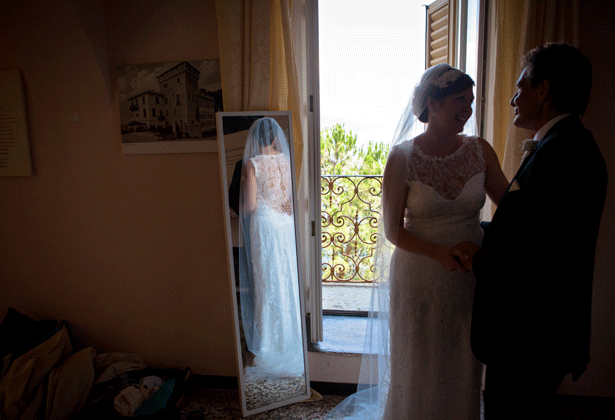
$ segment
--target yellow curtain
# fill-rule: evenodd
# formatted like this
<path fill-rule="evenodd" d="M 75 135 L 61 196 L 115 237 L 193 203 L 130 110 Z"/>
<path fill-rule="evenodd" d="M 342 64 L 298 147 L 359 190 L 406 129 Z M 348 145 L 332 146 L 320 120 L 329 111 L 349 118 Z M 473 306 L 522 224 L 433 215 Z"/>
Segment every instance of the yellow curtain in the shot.
<path fill-rule="evenodd" d="M 300 222 L 297 227 L 299 238 L 299 269 L 303 272 L 302 279 L 309 279 L 311 275 L 311 265 L 308 260 L 310 254 L 309 175 L 307 167 L 309 149 L 303 145 L 308 138 L 308 119 L 307 78 L 306 0 L 215 0 L 218 28 L 223 101 L 224 111 L 292 111 L 293 133 L 297 179 L 297 210 Z M 311 296 L 307 280 L 303 286 L 307 296 Z"/>
<path fill-rule="evenodd" d="M 526 52 L 539 45 L 549 42 L 566 42 L 578 46 L 578 20 L 579 0 L 491 0 L 489 14 L 488 71 L 486 75 L 486 102 L 485 137 L 491 140 L 500 159 L 505 173 L 510 180 L 516 172 L 522 159 L 521 142 L 525 139 L 531 137 L 531 133 L 526 130 L 516 128 L 513 124 L 512 108 L 509 103 L 516 90 L 515 84 L 521 72 L 521 59 Z"/>
<path fill-rule="evenodd" d="M 307 110 L 299 88 L 294 41 L 293 12 L 291 0 L 215 0 L 216 8 L 220 54 L 223 101 L 224 111 L 291 111 L 293 119 L 293 135 L 297 168 L 300 174 L 303 151 L 303 144 L 307 130 Z"/>

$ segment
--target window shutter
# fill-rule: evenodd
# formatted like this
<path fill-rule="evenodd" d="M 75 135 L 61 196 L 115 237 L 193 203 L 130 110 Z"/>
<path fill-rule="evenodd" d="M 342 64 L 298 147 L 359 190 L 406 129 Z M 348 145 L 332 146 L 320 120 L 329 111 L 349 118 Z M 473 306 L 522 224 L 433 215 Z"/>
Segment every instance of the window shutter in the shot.
<path fill-rule="evenodd" d="M 455 36 L 456 20 L 456 0 L 437 0 L 426 7 L 426 69 L 440 63 L 447 63 L 453 66 L 456 66 Z"/>

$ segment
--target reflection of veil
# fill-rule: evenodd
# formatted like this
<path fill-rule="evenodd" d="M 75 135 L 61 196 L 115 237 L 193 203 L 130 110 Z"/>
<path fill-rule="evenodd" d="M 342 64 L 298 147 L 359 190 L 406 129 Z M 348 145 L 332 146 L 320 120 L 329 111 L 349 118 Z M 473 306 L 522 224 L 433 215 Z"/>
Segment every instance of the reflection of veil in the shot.
<path fill-rule="evenodd" d="M 254 121 L 250 128 L 248 133 L 244 150 L 243 160 L 244 164 L 250 159 L 263 154 L 264 148 L 273 145 L 273 148 L 276 152 L 284 154 L 284 156 L 290 159 L 290 154 L 288 142 L 285 133 L 275 119 L 268 117 L 264 117 Z"/>
<path fill-rule="evenodd" d="M 374 264 L 374 276 L 369 315 L 357 392 L 347 398 L 325 417 L 326 419 L 382 420 L 389 391 L 391 369 L 396 369 L 390 365 L 389 302 L 391 260 L 395 246 L 386 238 L 384 230 L 384 217 L 399 213 L 402 209 L 389 209 L 380 216 L 378 223 L 378 233 Z M 413 97 L 406 107 L 400 119 L 392 141 L 389 157 L 393 156 L 395 147 L 412 139 L 424 131 L 425 127 L 419 119 L 424 120 L 427 112 L 427 96 L 433 96 L 434 90 L 440 90 L 446 96 L 448 91 L 458 88 L 450 83 L 443 89 L 433 83 L 442 80 L 442 75 L 451 70 L 462 73 L 446 64 L 439 64 L 428 69 L 414 89 Z M 404 193 L 405 184 L 403 180 L 397 180 L 389 185 L 383 184 L 381 207 L 384 211 L 387 201 L 387 197 L 398 196 Z M 473 134 L 472 122 L 465 124 Z"/>
<path fill-rule="evenodd" d="M 255 192 L 253 188 L 248 186 L 247 172 L 249 167 L 256 168 L 256 162 L 261 161 L 268 156 L 285 163 L 283 173 L 274 172 L 272 179 L 279 180 L 285 177 L 290 184 L 290 154 L 288 142 L 282 129 L 274 119 L 266 117 L 254 121 L 248 132 L 243 158 L 243 173 L 241 185 L 239 208 L 239 242 L 246 252 L 240 252 L 239 261 L 239 271 L 240 297 L 242 321 L 248 350 L 255 354 L 257 362 L 263 348 L 270 347 L 271 338 L 265 338 L 257 326 L 261 319 L 258 315 L 263 311 L 275 312 L 287 302 L 280 303 L 280 307 L 268 307 L 263 309 L 259 301 L 263 294 L 261 282 L 287 282 L 279 285 L 280 293 L 284 292 L 284 287 L 292 287 L 297 296 L 297 309 L 299 308 L 298 295 L 298 278 L 286 270 L 284 278 L 262 279 L 263 268 L 256 266 L 257 257 L 254 253 L 270 252 L 276 258 L 272 258 L 271 265 L 281 264 L 279 255 L 286 255 L 285 252 L 294 253 L 293 260 L 296 274 L 296 251 L 291 251 L 288 246 L 280 250 L 275 249 L 263 250 L 268 244 L 254 242 L 254 229 L 267 231 L 266 226 L 254 226 L 264 220 L 275 223 L 280 218 L 290 221 L 292 227 L 289 231 L 277 232 L 279 238 L 293 245 L 291 249 L 295 250 L 295 238 L 292 211 L 292 184 L 285 190 L 273 187 L 274 192 L 268 188 L 265 192 L 269 195 L 273 195 L 273 201 L 281 204 L 277 212 L 271 208 L 263 210 L 260 201 L 263 191 Z M 303 369 L 303 355 L 301 346 L 301 369 Z M 301 335 L 301 324 L 298 324 L 298 334 Z M 295 318 L 286 313 L 281 317 Z M 300 311 L 295 319 L 300 320 Z M 271 294 L 266 294 L 266 298 L 271 298 Z M 276 201 L 276 195 L 282 198 Z M 283 206 L 286 212 L 280 212 Z M 254 207 L 255 199 L 258 207 Z M 263 370 L 271 370 L 268 366 Z M 270 166 L 269 169 L 277 169 Z"/>

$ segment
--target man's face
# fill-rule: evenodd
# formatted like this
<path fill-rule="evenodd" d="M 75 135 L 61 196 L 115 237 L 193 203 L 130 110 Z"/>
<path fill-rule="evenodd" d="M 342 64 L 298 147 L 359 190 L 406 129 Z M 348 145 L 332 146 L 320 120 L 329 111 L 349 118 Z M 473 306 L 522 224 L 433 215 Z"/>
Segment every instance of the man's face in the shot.
<path fill-rule="evenodd" d="M 514 107 L 514 125 L 518 127 L 527 129 L 535 133 L 540 129 L 540 120 L 542 99 L 540 97 L 542 90 L 540 85 L 534 88 L 531 85 L 527 77 L 528 68 L 524 68 L 516 84 L 517 91 L 510 101 L 510 105 Z"/>

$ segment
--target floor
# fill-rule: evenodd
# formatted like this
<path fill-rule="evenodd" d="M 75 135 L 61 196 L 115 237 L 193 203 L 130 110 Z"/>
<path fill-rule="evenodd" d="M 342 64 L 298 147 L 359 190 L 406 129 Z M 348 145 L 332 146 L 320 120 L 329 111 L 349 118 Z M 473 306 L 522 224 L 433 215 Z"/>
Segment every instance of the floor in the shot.
<path fill-rule="evenodd" d="M 242 418 L 238 393 L 237 389 L 201 388 L 188 388 L 180 406 L 181 420 L 191 420 L 212 419 L 229 420 Z M 582 397 L 570 397 L 562 396 L 557 413 L 556 418 L 562 420 L 615 420 L 615 402 L 610 399 L 590 399 Z M 278 419 L 283 420 L 319 420 L 334 407 L 343 400 L 345 396 L 335 395 L 322 395 L 323 399 L 319 401 L 298 403 L 250 416 L 250 420 Z"/>
<path fill-rule="evenodd" d="M 366 329 L 369 318 L 352 316 L 323 315 L 323 342 L 311 344 L 311 350 L 323 352 L 342 353 L 354 353 L 359 354 L 363 353 Z M 351 285 L 324 283 L 322 290 L 323 310 L 346 311 L 368 311 L 371 297 L 371 285 Z"/>
<path fill-rule="evenodd" d="M 192 386 L 188 385 L 179 408 L 182 420 L 218 419 L 223 420 L 242 419 L 238 390 L 228 386 L 217 388 L 206 386 Z M 368 321 L 366 317 L 342 316 L 323 316 L 324 341 L 314 346 L 313 350 L 317 351 L 341 353 L 362 353 L 365 331 Z M 348 386 L 342 388 L 321 383 L 312 384 L 312 388 L 322 396 L 321 400 L 293 404 L 248 417 L 251 420 L 277 419 L 282 420 L 319 420 L 354 390 Z M 557 416 L 560 420 L 615 420 L 615 401 L 610 399 L 589 399 L 582 397 L 571 397 L 563 396 Z M 369 311 L 369 300 L 371 296 L 370 286 L 323 285 L 323 309 L 350 311 Z"/>
<path fill-rule="evenodd" d="M 331 353 L 350 353 L 361 354 L 363 353 L 366 329 L 369 321 L 367 317 L 341 316 L 331 316 L 325 315 L 323 318 L 323 341 L 311 344 L 310 350 Z"/>
<path fill-rule="evenodd" d="M 323 283 L 322 290 L 322 306 L 323 310 L 363 311 L 368 311 L 370 303 L 372 289 L 371 284 L 347 284 Z"/>
<path fill-rule="evenodd" d="M 238 390 L 210 388 L 187 388 L 180 407 L 182 420 L 221 419 L 242 419 Z M 321 401 L 297 403 L 248 417 L 252 420 L 277 419 L 282 420 L 313 420 L 320 419 L 341 401 L 345 397 L 336 395 L 324 395 Z"/>

